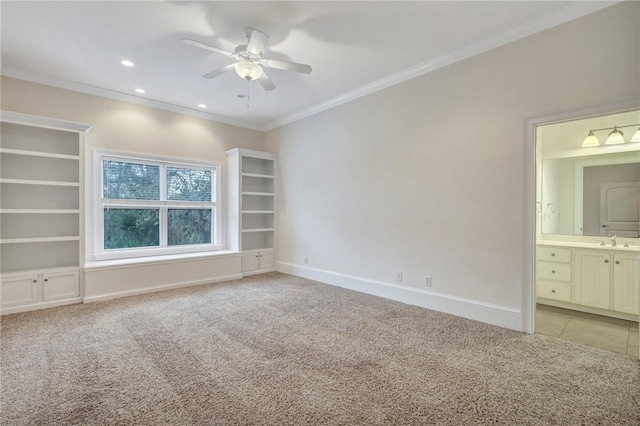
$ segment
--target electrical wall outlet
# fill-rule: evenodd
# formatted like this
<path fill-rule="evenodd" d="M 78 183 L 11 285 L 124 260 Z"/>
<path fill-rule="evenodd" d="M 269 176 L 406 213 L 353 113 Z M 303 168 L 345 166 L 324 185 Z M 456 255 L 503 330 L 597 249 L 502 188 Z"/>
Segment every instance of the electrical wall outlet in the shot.
<path fill-rule="evenodd" d="M 401 282 L 403 281 L 403 274 L 402 272 L 398 272 L 396 277 L 396 281 Z"/>
<path fill-rule="evenodd" d="M 425 278 L 425 286 L 427 287 L 431 287 L 432 283 L 432 277 L 429 277 L 429 276 Z"/>

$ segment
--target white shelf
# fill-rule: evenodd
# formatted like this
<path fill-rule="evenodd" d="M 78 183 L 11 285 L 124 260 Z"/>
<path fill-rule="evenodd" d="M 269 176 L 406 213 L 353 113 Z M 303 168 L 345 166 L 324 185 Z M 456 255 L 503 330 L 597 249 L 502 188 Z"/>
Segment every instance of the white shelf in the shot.
<path fill-rule="evenodd" d="M 0 178 L 0 183 L 22 184 L 27 185 L 32 185 L 55 186 L 59 186 L 78 187 L 81 185 L 77 182 L 64 182 L 60 181 L 38 180 L 16 179 Z"/>
<path fill-rule="evenodd" d="M 4 148 L 0 148 L 0 153 L 14 154 L 19 155 L 31 156 L 51 158 L 65 159 L 74 160 L 78 160 L 81 158 L 77 155 L 59 154 L 53 153 L 33 151 L 13 149 Z"/>
<path fill-rule="evenodd" d="M 255 229 L 242 229 L 241 233 L 242 232 L 244 233 L 253 232 L 267 232 L 274 231 L 274 228 L 257 228 Z"/>
<path fill-rule="evenodd" d="M 242 214 L 273 214 L 276 213 L 272 210 L 244 210 L 243 209 Z"/>
<path fill-rule="evenodd" d="M 263 196 L 274 196 L 274 193 L 260 192 L 242 192 L 242 195 L 246 195 Z"/>
<path fill-rule="evenodd" d="M 262 252 L 272 252 L 274 251 L 274 247 L 266 247 L 262 248 L 253 248 L 245 250 L 244 249 L 242 253 Z"/>
<path fill-rule="evenodd" d="M 272 175 L 261 174 L 253 173 L 242 173 L 242 176 L 245 177 L 266 178 L 264 179 L 274 179 L 274 176 Z"/>
<path fill-rule="evenodd" d="M 62 236 L 60 237 L 43 237 L 21 238 L 16 238 L 0 239 L 0 243 L 5 244 L 28 243 L 52 242 L 67 241 L 79 241 L 81 237 L 77 236 Z"/>
<path fill-rule="evenodd" d="M 0 213 L 11 214 L 70 214 L 79 214 L 81 210 L 77 209 L 0 209 Z"/>

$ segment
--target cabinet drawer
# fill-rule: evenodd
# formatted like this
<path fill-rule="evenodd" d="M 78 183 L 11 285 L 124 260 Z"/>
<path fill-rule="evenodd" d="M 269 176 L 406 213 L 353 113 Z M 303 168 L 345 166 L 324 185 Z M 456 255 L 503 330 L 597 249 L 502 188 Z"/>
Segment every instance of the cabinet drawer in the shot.
<path fill-rule="evenodd" d="M 550 262 L 537 262 L 537 277 L 541 279 L 553 280 L 560 281 L 571 282 L 571 265 L 569 264 Z"/>
<path fill-rule="evenodd" d="M 536 291 L 537 289 L 537 297 L 539 297 L 567 302 L 571 302 L 571 285 L 567 283 L 554 282 L 546 281 L 538 281 Z"/>
<path fill-rule="evenodd" d="M 537 246 L 536 251 L 537 255 L 536 256 L 538 260 L 558 262 L 569 263 L 571 262 L 571 250 L 567 249 L 552 247 Z"/>

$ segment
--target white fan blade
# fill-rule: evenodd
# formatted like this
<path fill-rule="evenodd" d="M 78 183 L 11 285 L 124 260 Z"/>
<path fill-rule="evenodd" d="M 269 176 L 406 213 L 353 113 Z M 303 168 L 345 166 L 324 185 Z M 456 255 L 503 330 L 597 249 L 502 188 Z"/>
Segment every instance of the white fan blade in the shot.
<path fill-rule="evenodd" d="M 250 37 L 247 47 L 247 51 L 254 54 L 259 55 L 262 51 L 266 42 L 269 38 L 268 35 L 260 31 L 254 29 Z"/>
<path fill-rule="evenodd" d="M 204 75 L 203 77 L 207 79 L 211 79 L 227 71 L 234 69 L 235 63 L 231 63 L 233 64 L 230 64 L 212 71 Z"/>
<path fill-rule="evenodd" d="M 310 74 L 312 70 L 311 65 L 302 64 L 291 62 L 276 60 L 264 59 L 260 62 L 265 66 L 271 68 L 297 72 L 306 74 Z"/>
<path fill-rule="evenodd" d="M 264 89 L 264 90 L 269 91 L 273 90 L 276 88 L 274 84 L 269 78 L 266 73 L 263 72 L 261 76 L 259 77 L 257 81 L 261 84 Z"/>
<path fill-rule="evenodd" d="M 234 52 L 230 52 L 220 48 L 203 43 L 187 38 L 183 38 L 182 41 L 186 44 L 193 45 L 193 46 L 208 50 L 225 55 L 226 56 L 234 57 L 235 53 Z"/>

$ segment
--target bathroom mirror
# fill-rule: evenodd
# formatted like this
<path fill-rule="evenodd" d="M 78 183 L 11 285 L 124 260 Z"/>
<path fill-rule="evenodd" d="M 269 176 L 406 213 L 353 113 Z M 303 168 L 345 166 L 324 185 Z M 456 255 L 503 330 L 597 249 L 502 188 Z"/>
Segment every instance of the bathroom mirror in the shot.
<path fill-rule="evenodd" d="M 606 236 L 615 235 L 633 238 L 639 238 L 640 202 L 640 150 L 623 153 L 596 155 L 581 157 L 557 158 L 542 160 L 541 198 L 537 206 L 543 234 Z"/>

